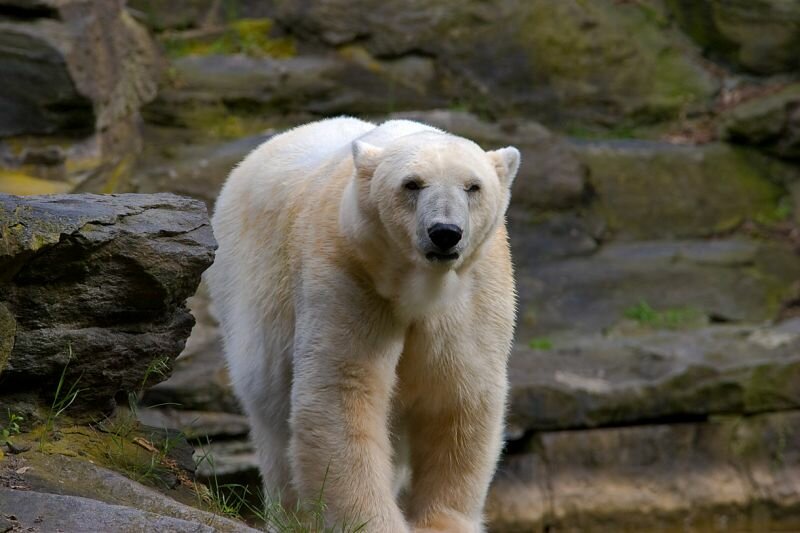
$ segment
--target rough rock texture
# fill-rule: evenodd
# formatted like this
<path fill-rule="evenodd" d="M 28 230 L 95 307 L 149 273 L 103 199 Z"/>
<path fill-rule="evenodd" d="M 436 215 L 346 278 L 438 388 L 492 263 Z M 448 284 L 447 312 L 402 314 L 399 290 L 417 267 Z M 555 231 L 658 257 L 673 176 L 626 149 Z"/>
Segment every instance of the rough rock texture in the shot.
<path fill-rule="evenodd" d="M 185 505 L 113 471 L 84 460 L 57 455 L 42 454 L 32 451 L 0 463 L 0 509 L 6 514 L 14 514 L 24 526 L 40 527 L 42 531 L 55 531 L 59 528 L 65 532 L 102 531 L 128 531 L 120 529 L 129 523 L 137 525 L 129 531 L 214 531 L 234 533 L 254 531 L 243 524 Z M 46 521 L 39 526 L 33 521 L 40 516 Z M 7 490 L 9 484 L 13 490 Z"/>
<path fill-rule="evenodd" d="M 418 54 L 433 58 L 448 82 L 445 93 L 476 108 L 507 116 L 515 111 L 534 112 L 551 119 L 564 117 L 600 120 L 623 116 L 642 118 L 673 115 L 683 107 L 700 105 L 714 91 L 715 82 L 694 63 L 691 51 L 686 52 L 679 37 L 665 29 L 668 20 L 655 2 L 622 3 L 605 0 L 586 2 L 575 0 L 512 1 L 499 3 L 406 0 L 402 2 L 378 2 L 371 0 L 312 0 L 308 1 L 276 0 L 276 20 L 300 38 L 336 47 L 357 43 L 378 58 L 395 58 Z"/>
<path fill-rule="evenodd" d="M 146 376 L 154 382 L 164 378 L 152 369 L 162 363 L 168 366 L 180 352 L 194 322 L 185 307 L 185 299 L 195 291 L 202 272 L 211 264 L 215 246 L 205 207 L 201 202 L 166 194 L 151 195 L 80 195 L 29 197 L 0 196 L 0 304 L 7 309 L 6 322 L 11 318 L 16 324 L 13 345 L 4 368 L 0 369 L 0 386 L 4 393 L 40 391 L 51 395 L 66 366 L 65 384 L 78 383 L 80 402 L 104 405 L 119 392 L 139 390 Z"/>
<path fill-rule="evenodd" d="M 733 108 L 722 116 L 721 134 L 731 141 L 758 147 L 775 156 L 790 159 L 800 159 L 800 84 L 792 84 L 772 94 L 755 98 Z"/>
<path fill-rule="evenodd" d="M 0 168 L 15 170 L 23 176 L 70 183 L 73 187 L 87 181 L 96 188 L 101 182 L 112 188 L 130 164 L 131 155 L 140 148 L 138 108 L 155 97 L 159 62 L 155 46 L 145 31 L 128 14 L 121 0 L 44 0 L 36 2 L 1 0 L 0 5 L 0 79 L 6 80 L 0 99 L 0 138 L 15 137 L 0 142 Z M 7 174 L 0 176 L 5 192 L 22 186 Z"/>
<path fill-rule="evenodd" d="M 15 527 L 36 530 L 40 528 L 46 531 L 60 531 L 66 533 L 75 533 L 87 531 L 116 531 L 122 533 L 134 533 L 144 531 L 168 531 L 176 533 L 211 533 L 218 531 L 213 527 L 162 516 L 133 508 L 107 504 L 93 500 L 72 496 L 66 496 L 28 491 L 14 491 L 0 488 L 0 503 L 3 507 L 3 511 L 14 516 Z"/>
<path fill-rule="evenodd" d="M 518 341 L 525 344 L 533 337 L 560 333 L 571 335 L 595 334 L 608 330 L 624 318 L 626 310 L 644 301 L 656 309 L 686 308 L 699 313 L 706 321 L 744 323 L 761 323 L 776 318 L 782 301 L 792 297 L 792 288 L 800 271 L 800 258 L 789 246 L 740 238 L 704 240 L 609 243 L 592 252 L 588 235 L 580 233 L 581 225 L 566 225 L 560 238 L 540 238 L 528 243 L 526 235 L 532 225 L 511 220 L 512 251 L 520 251 L 515 255 L 519 297 Z M 535 253 L 539 246 L 563 247 L 568 256 L 549 257 Z"/>
<path fill-rule="evenodd" d="M 276 114 L 306 111 L 321 115 L 386 113 L 395 110 L 440 107 L 447 104 L 439 89 L 436 70 L 431 59 L 424 56 L 410 56 L 390 60 L 376 59 L 361 47 L 349 47 L 330 53 L 284 58 L 259 58 L 236 55 L 185 56 L 173 61 L 173 82 L 162 89 L 157 100 L 146 109 L 149 121 L 165 124 L 185 125 L 198 108 L 224 105 L 233 112 L 240 109 Z"/>
<path fill-rule="evenodd" d="M 137 192 L 148 193 L 167 191 L 200 199 L 206 202 L 209 206 L 213 205 L 219 191 L 230 172 L 248 153 L 270 138 L 271 134 L 258 134 L 231 141 L 215 142 L 195 142 L 178 145 L 169 150 L 167 158 L 144 158 L 135 171 L 135 180 L 137 184 Z"/>
<path fill-rule="evenodd" d="M 800 69 L 800 56 L 796 53 L 800 45 L 800 4 L 791 0 L 666 0 L 682 28 L 713 58 L 724 60 L 743 69 L 760 74 L 772 74 Z"/>
<path fill-rule="evenodd" d="M 773 327 L 713 326 L 685 331 L 657 330 L 644 327 L 627 335 L 614 334 L 576 339 L 553 339 L 554 347 L 548 350 L 534 350 L 518 344 L 510 365 L 511 388 L 509 423 L 518 430 L 543 430 L 632 424 L 643 421 L 700 418 L 715 414 L 736 413 L 749 414 L 800 408 L 800 318 Z"/>
<path fill-rule="evenodd" d="M 589 168 L 589 181 L 596 196 L 593 209 L 605 222 L 609 231 L 622 238 L 665 238 L 709 236 L 734 228 L 746 219 L 769 219 L 774 216 L 781 191 L 771 179 L 770 169 L 758 165 L 743 153 L 725 144 L 710 144 L 699 146 L 679 146 L 658 142 L 629 140 L 574 143 L 577 156 Z"/>
<path fill-rule="evenodd" d="M 487 512 L 492 531 L 515 532 L 548 531 L 794 531 L 800 527 L 800 411 L 790 411 L 753 417 L 722 417 L 695 423 L 681 423 L 589 430 L 548 432 L 537 435 L 529 449 L 507 457 L 500 466 L 490 494 Z"/>

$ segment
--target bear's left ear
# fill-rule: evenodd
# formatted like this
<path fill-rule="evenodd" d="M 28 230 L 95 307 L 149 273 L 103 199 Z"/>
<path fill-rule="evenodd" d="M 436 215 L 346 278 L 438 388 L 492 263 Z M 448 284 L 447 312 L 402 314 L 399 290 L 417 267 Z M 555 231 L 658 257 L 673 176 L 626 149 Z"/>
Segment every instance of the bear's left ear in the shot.
<path fill-rule="evenodd" d="M 495 168 L 497 174 L 501 181 L 506 187 L 510 187 L 518 171 L 521 157 L 519 151 L 514 147 L 507 147 L 493 151 L 487 153 Z"/>
<path fill-rule="evenodd" d="M 384 149 L 362 141 L 354 141 L 352 144 L 352 149 L 354 164 L 356 170 L 356 174 L 359 178 L 370 179 L 374 173 L 381 159 Z"/>

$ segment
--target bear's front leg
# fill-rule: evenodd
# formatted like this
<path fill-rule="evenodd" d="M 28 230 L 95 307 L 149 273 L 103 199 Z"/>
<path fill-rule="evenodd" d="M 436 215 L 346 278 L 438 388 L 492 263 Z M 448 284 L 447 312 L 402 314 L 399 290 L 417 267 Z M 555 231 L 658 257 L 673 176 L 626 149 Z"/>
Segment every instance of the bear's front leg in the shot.
<path fill-rule="evenodd" d="M 297 319 L 290 426 L 291 434 L 290 454 L 294 483 L 302 500 L 314 501 L 322 490 L 329 525 L 365 526 L 359 531 L 381 533 L 404 533 L 410 531 L 392 493 L 392 451 L 388 429 L 391 394 L 394 385 L 396 365 L 402 349 L 403 335 L 381 304 L 364 295 L 345 281 L 323 291 L 306 294 Z"/>
<path fill-rule="evenodd" d="M 408 517 L 418 533 L 478 533 L 484 531 L 482 512 L 485 499 L 501 448 L 505 400 L 507 391 L 506 363 L 510 336 L 510 327 L 498 328 L 494 332 L 475 323 L 462 328 L 451 318 L 430 320 L 416 328 L 400 364 L 400 388 L 408 387 L 413 398 L 403 410 L 409 437 L 412 480 L 408 496 Z"/>

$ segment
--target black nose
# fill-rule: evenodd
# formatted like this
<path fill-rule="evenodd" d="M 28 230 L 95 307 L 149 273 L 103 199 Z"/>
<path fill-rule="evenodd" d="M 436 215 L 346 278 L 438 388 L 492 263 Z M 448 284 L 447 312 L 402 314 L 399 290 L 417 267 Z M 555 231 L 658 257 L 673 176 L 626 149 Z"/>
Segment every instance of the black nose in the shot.
<path fill-rule="evenodd" d="M 432 242 L 441 250 L 448 250 L 455 246 L 460 240 L 462 236 L 462 229 L 455 225 L 447 224 L 437 223 L 428 229 L 428 234 Z"/>

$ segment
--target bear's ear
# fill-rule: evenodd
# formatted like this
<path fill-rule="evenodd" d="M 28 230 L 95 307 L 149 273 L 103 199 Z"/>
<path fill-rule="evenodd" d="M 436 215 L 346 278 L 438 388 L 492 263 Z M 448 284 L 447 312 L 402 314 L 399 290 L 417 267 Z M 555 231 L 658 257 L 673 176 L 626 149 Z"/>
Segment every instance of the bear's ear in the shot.
<path fill-rule="evenodd" d="M 487 153 L 495 168 L 497 174 L 501 181 L 505 186 L 510 187 L 518 171 L 521 157 L 519 150 L 511 146 L 493 151 Z"/>
<path fill-rule="evenodd" d="M 362 141 L 353 141 L 352 148 L 353 158 L 357 176 L 361 178 L 367 179 L 371 178 L 380 161 L 384 149 Z"/>

